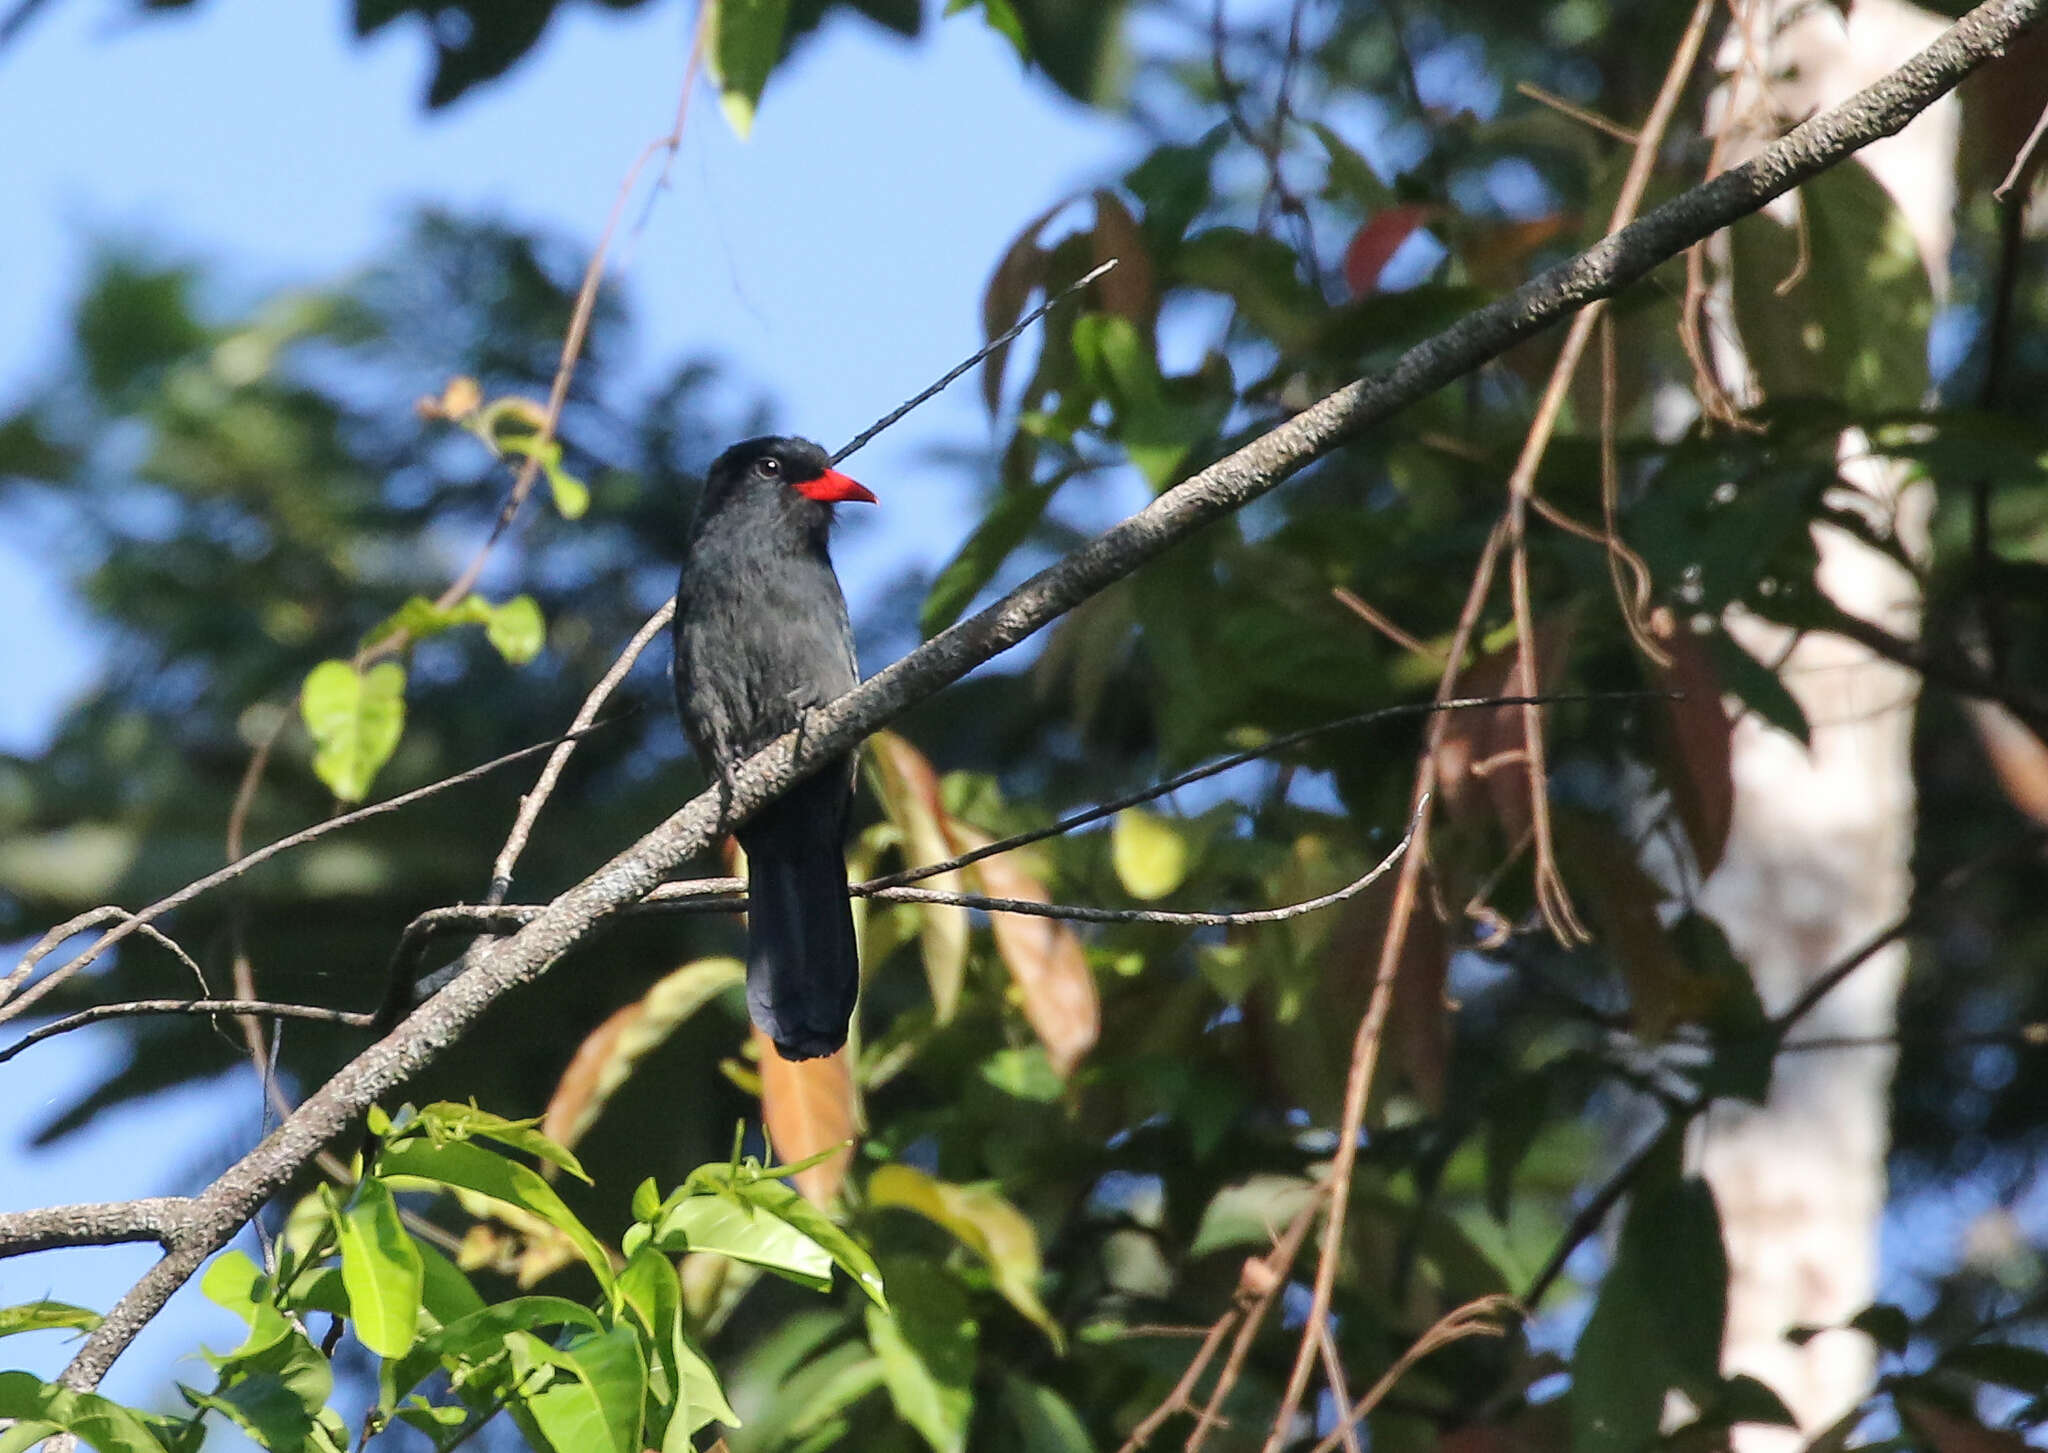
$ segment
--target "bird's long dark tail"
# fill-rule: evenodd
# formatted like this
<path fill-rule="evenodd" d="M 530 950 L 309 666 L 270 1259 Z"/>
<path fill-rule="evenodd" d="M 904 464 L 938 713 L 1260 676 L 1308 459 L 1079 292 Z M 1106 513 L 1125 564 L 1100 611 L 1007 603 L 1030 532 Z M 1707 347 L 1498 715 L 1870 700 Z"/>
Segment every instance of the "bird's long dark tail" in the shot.
<path fill-rule="evenodd" d="M 749 853 L 747 999 L 752 1021 L 771 1037 L 784 1059 L 801 1060 L 830 1054 L 845 1044 L 859 986 L 859 966 L 842 853 L 838 844 L 794 844 L 756 839 L 745 844 Z"/>

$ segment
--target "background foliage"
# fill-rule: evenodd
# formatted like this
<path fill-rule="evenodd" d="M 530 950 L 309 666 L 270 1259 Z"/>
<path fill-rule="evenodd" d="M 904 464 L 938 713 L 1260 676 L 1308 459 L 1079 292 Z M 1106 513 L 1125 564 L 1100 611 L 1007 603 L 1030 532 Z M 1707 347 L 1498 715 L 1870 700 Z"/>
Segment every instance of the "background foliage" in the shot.
<path fill-rule="evenodd" d="M 428 1197 L 390 1159 L 347 1200 L 301 1202 L 263 1298 L 254 1266 L 219 1261 L 208 1280 L 251 1308 L 251 1337 L 200 1402 L 275 1448 L 330 1436 L 325 1348 L 264 1310 L 338 1311 L 391 1377 L 432 1324 L 458 1412 L 411 1419 L 443 1443 L 519 1382 L 521 1436 L 556 1446 L 685 1446 L 684 1338 L 725 1386 L 732 1448 L 1113 1448 L 1171 1389 L 1194 1345 L 1321 1175 L 1386 904 L 1376 895 L 1275 927 L 1034 929 L 903 905 L 865 913 L 862 1033 L 844 1081 L 782 1081 L 745 1036 L 725 919 L 626 919 L 440 1060 L 414 1096 L 547 1119 L 505 1143 L 588 1171 L 589 1186 L 518 1170 L 555 1199 Z M 2005 679 L 2042 680 L 2048 532 L 2039 244 L 2002 252 L 1989 200 L 1969 200 L 1946 327 L 1968 342 L 1929 374 L 1934 291 L 1876 183 L 1846 167 L 1808 188 L 1803 282 L 1775 222 L 1739 226 L 1737 318 L 1768 400 L 1732 428 L 1690 414 L 1675 264 L 1616 307 L 1617 520 L 1652 589 L 1619 609 L 1608 551 L 1564 529 L 1533 534 L 1531 568 L 1548 683 L 1645 695 L 1553 710 L 1549 751 L 1567 874 L 1595 943 L 1563 950 L 1537 924 L 1516 774 L 1480 766 L 1521 743 L 1516 713 L 1465 717 L 1445 741 L 1429 913 L 1408 952 L 1348 1227 L 1334 1348 L 1360 1391 L 1443 1314 L 1482 1296 L 1551 1292 L 1532 1324 L 1431 1355 L 1370 1420 L 1374 1447 L 1643 1447 L 1676 1387 L 1698 1414 L 1675 1442 L 1776 1414 L 1769 1390 L 1719 1375 L 1723 1274 L 1712 1195 L 1681 1174 L 1674 1131 L 1643 1164 L 1616 1242 L 1543 1274 L 1611 1166 L 1599 1143 L 1644 1088 L 1683 1108 L 1757 1095 L 1782 1034 L 1689 894 L 1727 834 L 1724 688 L 1744 710 L 1802 734 L 1791 696 L 1720 629 L 1731 606 L 1798 627 L 1826 626 L 1809 525 L 1832 519 L 1836 437 L 1856 423 L 1934 486 L 1929 639 L 1970 644 L 1994 618 Z M 618 401 L 629 304 L 603 292 L 560 430 L 571 505 L 531 509 L 491 559 L 475 624 L 528 597 L 544 631 L 424 630 L 404 651 L 403 729 L 344 771 L 293 714 L 303 681 L 445 586 L 510 477 L 485 438 L 404 406 L 472 377 L 483 401 L 544 396 L 583 262 L 546 238 L 431 211 L 358 277 L 223 314 L 196 270 L 107 254 L 40 394 L 0 424 L 0 490 L 36 493 L 116 664 L 40 757 L 0 762 L 0 933 L 18 938 L 101 902 L 146 903 L 216 865 L 251 745 L 279 743 L 245 829 L 252 844 L 558 732 L 622 641 L 665 596 L 702 462 L 773 415 L 713 404 L 711 368 L 688 362 L 643 406 Z M 1642 115 L 1683 18 L 1674 7 L 1576 0 L 1415 14 L 1355 7 L 1230 22 L 1178 8 L 987 0 L 974 7 L 1072 97 L 1140 119 L 1153 143 L 1080 197 L 1018 199 L 1019 238 L 990 268 L 988 331 L 1111 254 L 1118 272 L 983 374 L 994 438 L 981 523 L 936 578 L 902 580 L 867 646 L 929 632 L 1082 535 L 1093 486 L 1126 470 L 1162 489 L 1600 233 L 1628 157 L 1617 140 L 1507 88 L 1524 77 L 1610 118 Z M 1540 338 L 1077 611 L 1028 660 L 978 674 L 873 743 L 853 860 L 864 871 L 927 862 L 1283 733 L 1427 695 L 1557 340 Z M 1929 895 L 1906 1004 L 1894 1122 L 1899 1197 L 1970 1183 L 2014 1207 L 2038 1184 L 2043 880 L 2020 776 L 2039 741 L 1990 760 L 1951 700 L 1931 696 L 1922 714 L 1920 883 L 1979 864 L 1964 886 Z M 1351 880 L 1398 837 L 1420 728 L 1413 719 L 1334 731 L 1094 830 L 993 861 L 967 887 L 1109 906 L 1268 906 Z M 529 769 L 518 767 L 254 872 L 174 922 L 218 990 L 241 953 L 271 999 L 374 1008 L 398 933 L 424 909 L 479 897 Z M 1888 1355 L 1876 1426 L 1950 1450 L 2048 1416 L 2039 1259 L 2022 1237 L 1858 1320 Z M 624 689 L 632 713 L 584 743 L 519 872 L 517 898 L 540 902 L 697 789 L 653 660 Z M 438 52 L 431 105 L 497 76 L 545 36 L 551 3 L 354 6 L 359 32 L 415 18 Z M 661 1231 L 680 1203 L 630 1191 L 646 1177 L 710 1203 L 776 1195 L 726 1152 L 738 1121 L 759 1161 L 861 1132 L 855 1156 L 809 1167 L 808 1193 L 843 1197 L 846 1231 L 783 1198 L 737 1242 Z M 741 126 L 783 53 L 833 8 L 914 35 L 916 5 L 726 4 L 711 11 L 710 56 Z M 126 1020 L 127 1059 L 42 1133 L 240 1062 L 241 1041 L 203 1019 Z M 1587 369 L 1538 484 L 1577 521 L 1603 517 L 1598 370 Z M 494 1299 L 535 1282 L 560 1298 L 462 1341 L 478 1293 L 371 1188 L 388 1187 L 462 1237 L 460 1260 Z M 1278 1318 L 1253 1345 L 1216 1448 L 1262 1440 L 1297 1334 Z M 172 965 L 134 946 L 50 1007 L 162 994 Z M 313 1087 L 358 1047 L 354 1030 L 292 1025 L 281 1038 L 285 1085 Z M 1511 689 L 1512 628 L 1504 599 L 1488 609 L 1469 689 Z M 637 1303 L 584 1242 L 695 1253 L 629 1260 L 656 1287 Z M 1986 311 L 2008 290 L 2021 324 L 2005 357 L 1987 356 Z M 1698 175 L 1705 145 L 1673 142 L 1658 187 Z M 1403 650 L 1345 605 L 1349 592 L 1419 638 Z M 1970 545 L 1977 493 L 1988 490 L 1993 570 Z M 873 1256 L 888 1304 L 846 1277 Z M 555 1348 L 533 1326 L 584 1328 Z"/>

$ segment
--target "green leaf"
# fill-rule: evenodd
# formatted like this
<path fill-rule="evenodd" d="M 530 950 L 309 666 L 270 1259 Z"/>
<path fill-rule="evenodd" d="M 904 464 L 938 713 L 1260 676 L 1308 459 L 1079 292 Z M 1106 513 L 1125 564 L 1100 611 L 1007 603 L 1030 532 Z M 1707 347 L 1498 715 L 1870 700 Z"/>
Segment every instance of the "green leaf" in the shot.
<path fill-rule="evenodd" d="M 945 1183 L 901 1162 L 878 1167 L 867 1184 L 870 1203 L 877 1208 L 893 1206 L 913 1212 L 943 1227 L 987 1264 L 997 1291 L 1020 1313 L 1046 1333 L 1057 1349 L 1064 1349 L 1063 1330 L 1040 1300 L 1037 1288 L 1043 1271 L 1035 1229 L 1016 1207 L 991 1188 Z"/>
<path fill-rule="evenodd" d="M 336 1218 L 336 1232 L 341 1258 L 341 1272 L 358 1338 L 369 1350 L 384 1358 L 398 1358 L 411 1348 L 416 1336 L 424 1288 L 424 1269 L 419 1250 L 402 1224 L 396 1204 L 388 1188 L 375 1177 L 366 1177 L 357 1187 L 348 1205 Z"/>
<path fill-rule="evenodd" d="M 1639 1186 L 1623 1224 L 1615 1257 L 1575 1353 L 1571 1407 L 1574 1453 L 1638 1453 L 1657 1435 L 1667 1390 L 1678 1388 L 1703 1407 L 1720 1387 L 1719 1356 L 1726 1314 L 1727 1260 L 1712 1192 L 1703 1180 L 1676 1176 L 1677 1137 L 1673 1137 Z"/>
<path fill-rule="evenodd" d="M 1019 1437 L 1022 1453 L 1096 1453 L 1096 1445 L 1077 1412 L 1057 1391 L 1009 1372 L 1002 1382 L 1003 1404 Z"/>
<path fill-rule="evenodd" d="M 1934 312 L 1931 284 L 1905 219 L 1882 185 L 1863 166 L 1835 167 L 1800 186 L 1801 224 L 1790 228 L 1762 212 L 1746 218 L 1730 229 L 1735 315 L 1748 361 L 1769 397 L 1813 396 L 1836 399 L 1853 411 L 1918 408 L 1929 386 L 1926 335 Z"/>
<path fill-rule="evenodd" d="M 218 1386 L 210 1393 L 182 1387 L 180 1391 L 192 1406 L 218 1413 L 231 1421 L 261 1447 L 284 1453 L 323 1447 L 322 1434 L 331 1430 L 332 1416 L 325 1407 L 334 1387 L 329 1361 L 295 1328 L 257 1350 L 238 1354 L 222 1362 Z"/>
<path fill-rule="evenodd" d="M 662 1453 L 687 1453 L 689 1436 L 713 1421 L 735 1428 L 743 1426 L 742 1421 L 730 1405 L 718 1378 L 708 1359 L 688 1334 L 684 1318 L 678 1316 L 672 1332 L 672 1349 L 679 1383 L 678 1404 L 687 1403 L 688 1417 L 679 1423 L 673 1420 Z M 677 1439 L 677 1426 L 683 1427 L 682 1437 Z"/>
<path fill-rule="evenodd" d="M 966 1290 L 944 1272 L 925 1262 L 906 1259 L 891 1264 L 892 1309 L 870 1306 L 867 1311 L 868 1338 L 881 1362 L 883 1379 L 899 1414 L 939 1453 L 964 1453 L 968 1426 L 973 1410 L 972 1382 L 976 1363 L 977 1326 L 971 1315 Z"/>
<path fill-rule="evenodd" d="M 803 1232 L 776 1217 L 714 1194 L 689 1195 L 670 1207 L 654 1224 L 651 1245 L 664 1252 L 698 1251 L 716 1253 L 762 1266 L 818 1291 L 829 1290 L 833 1260 L 824 1247 Z"/>
<path fill-rule="evenodd" d="M 337 659 L 322 662 L 308 674 L 301 691 L 301 713 L 317 747 L 313 764 L 316 774 L 342 803 L 362 802 L 375 776 L 394 751 L 403 731 L 405 671 L 397 662 L 382 662 L 360 674 L 350 662 Z"/>
<path fill-rule="evenodd" d="M 522 665 L 532 660 L 545 644 L 545 621 L 537 603 L 530 595 L 520 594 L 493 609 L 486 626 L 487 639 L 511 665 Z"/>
<path fill-rule="evenodd" d="M 728 1166 L 716 1164 L 701 1168 L 693 1176 L 782 1221 L 807 1236 L 825 1250 L 835 1264 L 846 1273 L 873 1303 L 886 1306 L 883 1280 L 872 1257 L 847 1232 L 782 1180 L 762 1176 L 743 1166 L 736 1174 Z"/>
<path fill-rule="evenodd" d="M 1191 1259 L 1242 1246 L 1269 1247 L 1275 1228 L 1287 1226 L 1303 1205 L 1317 1194 L 1315 1183 L 1303 1177 L 1263 1172 L 1218 1190 L 1206 1207 L 1187 1254 Z"/>
<path fill-rule="evenodd" d="M 2038 1396 L 2048 1392 L 2048 1350 L 2011 1343 L 1972 1343 L 1953 1348 L 1942 1355 L 1937 1365 L 1942 1369 L 1957 1372 L 1976 1379 Z"/>
<path fill-rule="evenodd" d="M 581 1335 L 557 1350 L 527 1331 L 508 1332 L 504 1344 L 522 1378 L 543 1365 L 565 1372 L 523 1399 L 523 1406 L 548 1443 L 557 1453 L 638 1453 L 641 1414 L 646 1390 L 646 1367 L 639 1337 L 632 1327 L 621 1324 L 604 1331 Z"/>
<path fill-rule="evenodd" d="M 749 135 L 759 98 L 781 51 L 790 0 L 710 0 L 708 69 L 720 93 L 721 106 L 736 134 L 743 140 Z"/>
<path fill-rule="evenodd" d="M 926 639 L 953 624 L 971 601 L 1036 527 L 1063 479 L 1045 484 L 1006 488 L 947 565 L 938 574 L 920 610 L 919 627 Z"/>
<path fill-rule="evenodd" d="M 1874 1303 L 1857 1314 L 1845 1325 L 1871 1338 L 1884 1352 L 1902 1354 L 1910 1343 L 1912 1332 L 1911 1322 L 1906 1312 L 1894 1304 Z"/>
<path fill-rule="evenodd" d="M 0 1337 L 22 1332 L 66 1328 L 89 1332 L 98 1326 L 102 1319 L 99 1314 L 88 1309 L 52 1300 L 43 1300 L 0 1308 Z"/>
<path fill-rule="evenodd" d="M 597 1314 L 577 1302 L 555 1296 L 524 1296 L 488 1306 L 422 1336 L 402 1359 L 386 1362 L 380 1370 L 380 1406 L 389 1410 L 438 1367 L 453 1372 L 488 1361 L 499 1354 L 509 1333 L 547 1327 L 571 1326 L 599 1332 L 604 1326 Z"/>
<path fill-rule="evenodd" d="M 377 1173 L 388 1180 L 411 1179 L 465 1191 L 533 1213 L 565 1234 L 577 1248 L 600 1282 L 608 1290 L 614 1278 L 609 1258 L 603 1247 L 539 1174 L 525 1166 L 471 1143 L 457 1142 L 436 1145 L 417 1139 L 382 1148 L 377 1157 Z"/>
<path fill-rule="evenodd" d="M 408 1130 L 423 1134 L 436 1143 L 464 1141 L 479 1138 L 488 1139 L 525 1152 L 564 1171 L 589 1185 L 592 1180 L 572 1152 L 537 1129 L 539 1117 L 515 1120 L 484 1111 L 474 1105 L 455 1102 L 437 1102 L 422 1108 L 408 1124 Z"/>
<path fill-rule="evenodd" d="M 485 1302 L 459 1267 L 431 1245 L 415 1241 L 415 1248 L 421 1259 L 423 1276 L 421 1304 L 438 1325 L 445 1326 L 484 1308 Z"/>
<path fill-rule="evenodd" d="M 9 1432 L 7 1442 L 18 1449 L 31 1446 L 52 1431 L 69 1431 L 102 1453 L 165 1453 L 162 1443 L 136 1413 L 97 1394 L 76 1392 L 53 1383 L 45 1383 L 24 1371 L 0 1372 L 0 1418 L 20 1420 L 22 1425 L 45 1430 L 30 1438 L 23 1435 L 20 1425 Z"/>
<path fill-rule="evenodd" d="M 557 511 L 566 520 L 577 520 L 587 512 L 590 501 L 589 489 L 583 481 L 562 467 L 563 450 L 560 441 L 554 438 L 543 439 L 538 432 L 525 432 L 533 424 L 522 409 L 492 415 L 486 425 L 487 437 L 499 448 L 509 453 L 536 460 L 547 482 Z"/>
<path fill-rule="evenodd" d="M 1173 893 L 1185 879 L 1189 865 L 1186 844 L 1177 830 L 1166 819 L 1141 807 L 1132 807 L 1117 813 L 1112 830 L 1112 860 L 1119 880 L 1131 895 L 1143 901 L 1154 901 Z"/>

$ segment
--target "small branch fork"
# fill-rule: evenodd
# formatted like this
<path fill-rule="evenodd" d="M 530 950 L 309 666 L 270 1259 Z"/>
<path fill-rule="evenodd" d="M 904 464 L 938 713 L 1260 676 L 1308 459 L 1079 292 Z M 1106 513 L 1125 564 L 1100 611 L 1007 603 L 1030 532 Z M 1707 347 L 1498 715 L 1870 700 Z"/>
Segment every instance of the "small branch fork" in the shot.
<path fill-rule="evenodd" d="M 328 1143 L 347 1132 L 369 1106 L 398 1089 L 467 1031 L 497 999 L 537 978 L 610 917 L 647 896 L 671 871 L 777 795 L 903 712 L 1011 647 L 1196 531 L 1266 494 L 1306 465 L 1552 324 L 1619 292 L 1686 248 L 1905 124 L 2039 20 L 2048 0 L 1991 0 L 1964 17 L 1920 55 L 1835 109 L 1802 124 L 1746 162 L 1683 194 L 1404 354 L 1387 372 L 1345 387 L 1156 498 L 1147 507 L 882 671 L 737 767 L 720 791 L 707 791 L 552 902 L 513 935 L 478 948 L 462 972 L 396 1028 L 333 1075 L 260 1143 L 199 1194 L 155 1215 L 99 1208 L 120 1239 L 157 1239 L 166 1252 L 91 1332 L 60 1379 L 67 1388 L 89 1391 L 183 1282 Z M 1285 1276 L 1243 1317 L 1224 1377 L 1231 1379 Z M 1335 1229 L 1355 1149 L 1356 1134 L 1340 1137 L 1328 1218 Z M 1421 853 L 1406 857 L 1395 901 L 1411 906 Z M 1374 1051 L 1384 1008 L 1361 1026 L 1360 1043 Z M 1488 579 L 1504 532 L 1496 531 L 1484 561 Z M 1323 1239 L 1329 1267 L 1342 1236 L 1334 1229 Z M 1196 1433 L 1205 1434 L 1221 1396 L 1213 1396 Z M 1467 623 L 1451 659 L 1459 660 L 1472 632 Z M 1392 976 L 1382 963 L 1376 1002 Z M 0 1217 L 0 1235 L 22 1223 Z M 1311 1318 L 1328 1314 L 1325 1294 Z M 1466 611 L 1476 620 L 1480 592 Z"/>

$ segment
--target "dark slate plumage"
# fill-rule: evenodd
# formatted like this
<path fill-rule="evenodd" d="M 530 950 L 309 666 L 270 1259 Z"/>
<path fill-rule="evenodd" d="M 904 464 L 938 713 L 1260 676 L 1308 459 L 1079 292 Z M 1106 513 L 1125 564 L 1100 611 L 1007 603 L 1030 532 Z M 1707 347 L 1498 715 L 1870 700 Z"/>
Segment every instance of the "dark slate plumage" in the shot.
<path fill-rule="evenodd" d="M 874 497 L 832 469 L 824 449 L 806 440 L 769 436 L 734 445 L 713 463 L 690 534 L 673 621 L 675 690 L 683 726 L 705 768 L 718 776 L 857 683 L 858 674 L 850 623 L 827 548 L 835 501 Z M 751 1016 L 787 1059 L 828 1055 L 845 1043 L 858 989 L 859 970 L 842 856 L 855 772 L 851 757 L 834 761 L 765 808 L 736 832 L 749 858 L 747 995 Z"/>

